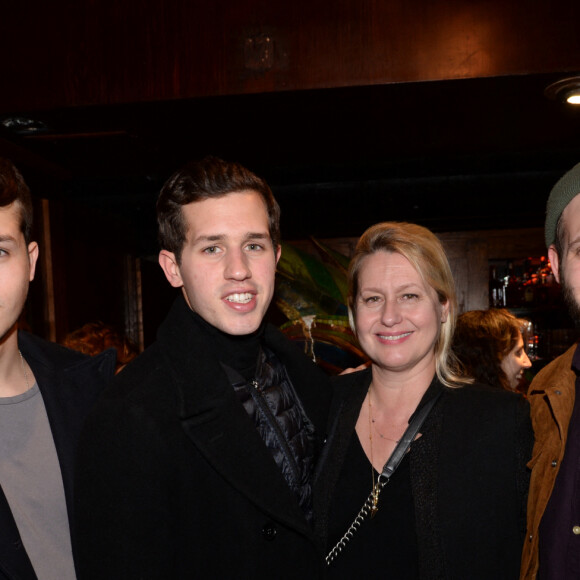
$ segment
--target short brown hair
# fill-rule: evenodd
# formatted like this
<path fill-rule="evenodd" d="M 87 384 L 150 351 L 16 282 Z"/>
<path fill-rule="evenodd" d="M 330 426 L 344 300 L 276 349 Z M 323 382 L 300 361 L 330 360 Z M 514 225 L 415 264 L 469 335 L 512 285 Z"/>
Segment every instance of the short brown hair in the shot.
<path fill-rule="evenodd" d="M 358 242 L 349 269 L 349 286 L 348 297 L 349 315 L 354 331 L 354 315 L 356 311 L 356 300 L 359 290 L 359 277 L 362 264 L 366 257 L 380 251 L 400 254 L 411 263 L 428 286 L 434 289 L 441 304 L 448 303 L 449 311 L 446 323 L 442 325 L 440 334 L 435 345 L 436 372 L 440 381 L 447 386 L 459 386 L 463 381 L 456 371 L 456 360 L 450 348 L 457 314 L 457 307 L 454 280 L 443 246 L 437 237 L 428 229 L 418 225 L 404 222 L 384 222 L 375 225 L 366 230 Z"/>
<path fill-rule="evenodd" d="M 33 214 L 33 208 L 31 195 L 29 189 L 20 173 L 9 160 L 0 157 L 0 207 L 7 207 L 16 202 L 20 215 L 20 228 L 23 234 L 26 244 L 30 244 L 32 236 Z"/>
<path fill-rule="evenodd" d="M 238 163 L 224 161 L 215 157 L 207 157 L 202 160 L 191 162 L 171 176 L 162 188 L 157 203 L 157 218 L 159 229 L 159 241 L 161 248 L 174 253 L 179 264 L 186 237 L 186 226 L 183 219 L 182 207 L 191 203 L 211 198 L 221 197 L 231 193 L 246 191 L 254 191 L 262 197 L 266 206 L 269 222 L 269 232 L 275 249 L 280 245 L 280 209 L 267 182 Z"/>

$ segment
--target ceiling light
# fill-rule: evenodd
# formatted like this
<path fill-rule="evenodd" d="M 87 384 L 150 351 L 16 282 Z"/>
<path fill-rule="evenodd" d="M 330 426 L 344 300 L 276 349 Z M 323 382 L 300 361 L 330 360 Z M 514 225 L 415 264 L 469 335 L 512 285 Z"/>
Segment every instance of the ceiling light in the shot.
<path fill-rule="evenodd" d="M 0 119 L 0 125 L 12 132 L 21 135 L 27 135 L 34 134 L 46 131 L 47 127 L 44 122 L 24 116 L 7 116 Z"/>
<path fill-rule="evenodd" d="M 549 98 L 562 101 L 574 105 L 580 105 L 580 76 L 573 76 L 558 81 L 548 86 L 544 91 L 544 95 Z"/>
<path fill-rule="evenodd" d="M 571 92 L 566 96 L 566 101 L 570 104 L 579 105 L 580 103 L 580 90 L 576 90 Z"/>

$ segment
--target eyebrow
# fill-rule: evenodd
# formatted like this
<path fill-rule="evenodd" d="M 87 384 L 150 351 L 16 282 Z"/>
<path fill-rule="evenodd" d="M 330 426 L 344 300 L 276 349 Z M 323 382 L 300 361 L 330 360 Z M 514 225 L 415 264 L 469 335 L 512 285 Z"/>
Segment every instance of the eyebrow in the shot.
<path fill-rule="evenodd" d="M 414 282 L 403 284 L 399 286 L 395 287 L 395 292 L 399 292 L 411 289 L 415 289 L 424 290 L 419 284 Z M 370 287 L 361 287 L 360 291 L 381 292 L 383 291 L 378 287 L 377 288 L 368 286 Z"/>
<path fill-rule="evenodd" d="M 568 249 L 579 244 L 580 242 L 580 236 L 577 236 L 577 237 L 570 241 L 567 248 Z"/>
<path fill-rule="evenodd" d="M 16 244 L 16 238 L 10 235 L 0 235 L 0 242 L 15 242 Z"/>
<path fill-rule="evenodd" d="M 225 234 L 215 234 L 211 235 L 201 235 L 196 238 L 192 243 L 194 244 L 212 242 L 219 242 L 224 240 L 229 237 Z M 243 236 L 243 241 L 256 240 L 260 240 L 269 239 L 270 237 L 268 233 L 260 232 L 248 232 Z"/>
<path fill-rule="evenodd" d="M 245 240 L 258 239 L 256 240 L 270 239 L 270 235 L 267 233 L 259 232 L 261 233 L 253 233 L 249 232 L 245 237 Z"/>

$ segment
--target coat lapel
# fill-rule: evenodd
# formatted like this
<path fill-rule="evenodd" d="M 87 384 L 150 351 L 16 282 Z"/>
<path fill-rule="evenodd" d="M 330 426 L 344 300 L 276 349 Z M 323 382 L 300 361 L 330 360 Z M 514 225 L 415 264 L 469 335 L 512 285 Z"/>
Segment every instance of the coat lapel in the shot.
<path fill-rule="evenodd" d="M 17 526 L 7 500 L 1 488 L 0 489 L 0 578 L 16 578 L 24 580 L 36 580 L 36 575 L 22 542 Z"/>
<path fill-rule="evenodd" d="M 176 387 L 178 396 L 180 421 L 186 434 L 198 450 L 222 477 L 270 516 L 306 534 L 313 534 L 298 505 L 298 501 L 288 487 L 274 460 L 247 414 L 237 399 L 224 371 L 202 336 L 197 333 L 191 312 L 180 297 L 160 329 L 158 339 L 171 373 L 171 381 Z"/>
<path fill-rule="evenodd" d="M 199 406 L 189 408 L 189 412 L 181 417 L 183 428 L 195 446 L 221 476 L 274 519 L 279 520 L 307 534 L 309 527 L 299 507 L 296 499 L 288 487 L 273 458 L 244 410 L 232 393 L 231 397 L 201 401 Z"/>
<path fill-rule="evenodd" d="M 19 338 L 19 345 L 27 362 L 31 368 L 39 387 L 47 414 L 61 470 L 67 505 L 71 508 L 74 448 L 77 438 L 69 436 L 72 427 L 69 423 L 74 422 L 79 415 L 84 417 L 84 414 L 79 414 L 77 409 L 66 409 L 67 401 L 60 387 L 61 378 L 49 359 L 26 334 L 20 333 Z"/>
<path fill-rule="evenodd" d="M 71 360 L 70 351 L 66 351 L 66 360 L 61 347 L 41 340 L 26 333 L 19 333 L 19 347 L 32 370 L 41 392 L 60 465 L 68 512 L 72 514 L 72 503 L 75 455 L 77 442 L 87 413 L 104 387 L 114 374 L 115 356 L 114 351 L 107 351 L 95 357 L 80 356 L 75 360 Z M 51 353 L 45 352 L 50 348 Z"/>
<path fill-rule="evenodd" d="M 334 390 L 333 403 L 330 415 L 331 423 L 328 432 L 328 437 L 320 459 L 315 479 L 314 494 L 317 533 L 326 540 L 328 521 L 328 513 L 332 496 L 343 466 L 345 456 L 352 438 L 362 403 L 366 395 L 371 379 L 371 368 L 361 371 L 336 377 L 333 383 Z"/>

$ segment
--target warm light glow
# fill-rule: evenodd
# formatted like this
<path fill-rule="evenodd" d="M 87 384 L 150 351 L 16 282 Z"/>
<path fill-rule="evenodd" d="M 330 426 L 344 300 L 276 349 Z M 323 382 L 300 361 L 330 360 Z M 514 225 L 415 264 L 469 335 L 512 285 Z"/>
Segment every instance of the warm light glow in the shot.
<path fill-rule="evenodd" d="M 566 101 L 570 104 L 576 105 L 580 105 L 580 91 L 575 91 L 567 96 Z"/>
<path fill-rule="evenodd" d="M 580 105 L 580 74 L 578 75 L 561 79 L 547 86 L 544 91 L 544 95 L 548 98 L 561 101 L 573 105 Z"/>

